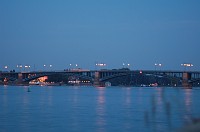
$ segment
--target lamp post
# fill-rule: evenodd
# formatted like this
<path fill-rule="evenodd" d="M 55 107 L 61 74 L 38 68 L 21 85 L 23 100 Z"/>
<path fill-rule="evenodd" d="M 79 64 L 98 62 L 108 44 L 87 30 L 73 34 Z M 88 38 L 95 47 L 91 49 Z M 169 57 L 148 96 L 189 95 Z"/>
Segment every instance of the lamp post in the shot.
<path fill-rule="evenodd" d="M 125 68 L 125 63 L 123 63 L 123 68 Z"/>
<path fill-rule="evenodd" d="M 195 66 L 191 63 L 184 63 L 180 65 L 184 67 L 184 71 L 188 70 L 187 69 L 187 67 L 191 67 Z"/>
<path fill-rule="evenodd" d="M 7 65 L 5 66 L 4 67 L 6 71 L 8 70 L 8 66 Z"/>
<path fill-rule="evenodd" d="M 71 68 L 72 64 L 70 62 L 69 66 L 69 70 L 71 70 L 72 66 Z"/>
<path fill-rule="evenodd" d="M 23 66 L 20 64 L 18 64 L 17 67 L 20 73 L 22 70 Z"/>
<path fill-rule="evenodd" d="M 161 69 L 162 64 L 160 63 L 156 63 L 154 64 L 155 68 L 155 72 L 157 69 L 157 67 L 160 67 L 160 71 Z"/>
<path fill-rule="evenodd" d="M 51 64 L 49 66 L 50 68 L 50 72 L 52 69 L 53 65 Z"/>
<path fill-rule="evenodd" d="M 130 68 L 130 64 L 127 64 L 128 68 L 129 70 Z"/>
<path fill-rule="evenodd" d="M 30 71 L 30 67 L 32 66 L 28 65 L 25 65 L 24 68 L 25 66 L 25 71 L 28 71 L 26 72 Z"/>
<path fill-rule="evenodd" d="M 107 65 L 104 63 L 96 63 L 95 65 L 98 67 L 105 67 Z M 97 69 L 98 69 L 98 68 L 97 67 Z"/>
<path fill-rule="evenodd" d="M 42 65 L 44 66 L 44 72 L 46 69 L 46 64 Z"/>

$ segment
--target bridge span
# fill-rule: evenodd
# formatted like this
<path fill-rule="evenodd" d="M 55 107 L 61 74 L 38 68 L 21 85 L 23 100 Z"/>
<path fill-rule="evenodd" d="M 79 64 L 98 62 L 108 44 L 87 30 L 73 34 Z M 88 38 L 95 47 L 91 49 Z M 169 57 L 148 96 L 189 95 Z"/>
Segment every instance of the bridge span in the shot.
<path fill-rule="evenodd" d="M 198 71 L 184 71 L 156 70 L 137 70 L 121 69 L 117 69 L 115 70 L 82 70 L 50 71 L 42 71 L 20 72 L 0 72 L 0 83 L 5 84 L 9 83 L 16 84 L 27 84 L 31 81 L 45 76 L 52 77 L 61 76 L 69 81 L 71 79 L 88 80 L 92 85 L 96 86 L 100 86 L 105 85 L 106 82 L 110 82 L 113 85 L 139 86 L 144 85 L 148 85 L 152 83 L 155 83 L 159 85 L 157 86 L 200 86 L 200 72 Z"/>

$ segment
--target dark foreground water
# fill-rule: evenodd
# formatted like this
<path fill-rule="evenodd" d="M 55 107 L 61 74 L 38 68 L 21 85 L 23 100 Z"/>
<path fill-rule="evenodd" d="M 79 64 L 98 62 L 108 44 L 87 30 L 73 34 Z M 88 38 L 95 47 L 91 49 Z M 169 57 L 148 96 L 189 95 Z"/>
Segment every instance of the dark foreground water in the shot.
<path fill-rule="evenodd" d="M 0 132 L 32 132 L 45 131 L 52 132 L 50 131 L 65 132 L 78 131 L 105 132 L 140 131 L 173 131 L 187 124 L 191 123 L 192 118 L 200 118 L 200 88 L 189 89 L 177 88 L 156 88 L 116 87 L 101 88 L 89 87 L 74 87 L 60 86 L 56 87 L 40 86 L 31 86 L 27 87 L 23 86 L 0 86 Z M 27 93 L 28 88 L 32 91 Z"/>

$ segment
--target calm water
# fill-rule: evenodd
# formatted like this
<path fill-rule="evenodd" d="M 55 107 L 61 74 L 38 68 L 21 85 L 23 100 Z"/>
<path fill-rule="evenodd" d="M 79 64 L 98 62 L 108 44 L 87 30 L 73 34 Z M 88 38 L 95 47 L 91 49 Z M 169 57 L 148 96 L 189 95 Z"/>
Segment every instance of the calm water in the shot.
<path fill-rule="evenodd" d="M 191 118 L 195 117 L 200 117 L 200 88 L 189 89 L 175 88 L 147 88 L 125 87 L 93 88 L 95 87 L 74 87 L 60 86 L 56 87 L 38 86 L 31 86 L 27 87 L 23 86 L 0 86 L 0 132 L 10 132 L 19 131 L 24 132 L 49 131 L 47 132 L 56 131 L 83 131 L 100 132 L 145 131 L 173 131 L 191 122 Z M 28 87 L 32 92 L 27 92 Z"/>

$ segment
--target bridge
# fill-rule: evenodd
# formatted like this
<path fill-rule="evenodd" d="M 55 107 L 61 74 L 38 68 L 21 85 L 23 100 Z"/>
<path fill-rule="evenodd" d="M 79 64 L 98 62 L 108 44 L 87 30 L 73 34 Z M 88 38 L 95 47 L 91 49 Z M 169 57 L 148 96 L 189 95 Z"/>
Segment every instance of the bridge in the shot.
<path fill-rule="evenodd" d="M 31 81 L 45 76 L 49 77 L 61 76 L 65 78 L 69 81 L 70 81 L 70 79 L 86 80 L 95 86 L 104 86 L 106 82 L 110 82 L 113 85 L 137 86 L 139 86 L 143 85 L 147 86 L 151 84 L 158 84 L 158 86 L 185 86 L 183 87 L 192 86 L 200 86 L 200 72 L 198 71 L 180 71 L 158 70 L 140 70 L 118 69 L 114 69 L 112 70 L 76 70 L 54 71 L 43 71 L 21 72 L 0 72 L 0 82 L 3 84 L 27 84 Z"/>

